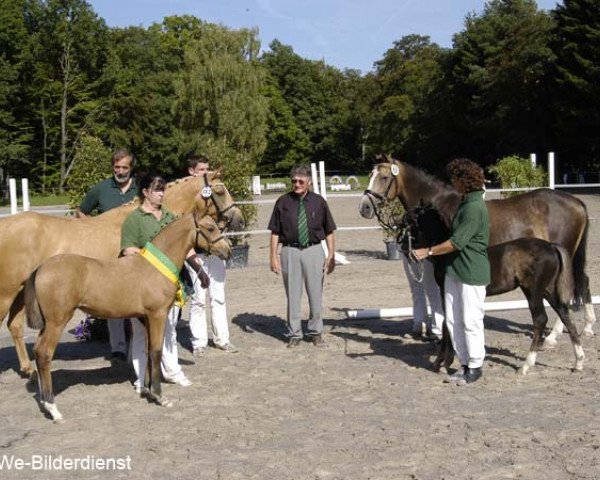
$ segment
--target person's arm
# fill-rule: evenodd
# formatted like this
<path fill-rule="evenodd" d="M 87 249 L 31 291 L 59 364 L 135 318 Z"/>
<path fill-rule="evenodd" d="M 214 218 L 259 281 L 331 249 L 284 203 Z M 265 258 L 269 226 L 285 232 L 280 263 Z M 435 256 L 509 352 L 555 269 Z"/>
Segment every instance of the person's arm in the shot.
<path fill-rule="evenodd" d="M 120 256 L 128 256 L 138 254 L 141 250 L 139 246 L 138 235 L 139 229 L 134 217 L 130 214 L 125 220 L 121 229 L 121 245 Z"/>
<path fill-rule="evenodd" d="M 76 212 L 76 218 L 86 218 L 92 211 L 98 207 L 99 201 L 96 184 L 87 192 Z"/>
<path fill-rule="evenodd" d="M 203 264 L 201 258 L 197 255 L 193 249 L 188 253 L 186 260 L 186 264 L 190 266 L 196 273 L 200 282 L 202 288 L 205 289 L 209 287 L 210 283 L 210 278 L 204 269 Z"/>
<path fill-rule="evenodd" d="M 278 251 L 279 235 L 272 232 L 270 239 L 270 267 L 272 272 L 279 274 L 281 270 L 280 260 L 278 254 L 277 249 Z"/>
<path fill-rule="evenodd" d="M 333 231 L 327 235 L 325 239 L 328 251 L 328 255 L 325 260 L 324 267 L 324 271 L 327 275 L 333 272 L 335 267 L 335 236 Z"/>
<path fill-rule="evenodd" d="M 432 247 L 426 248 L 422 248 L 413 250 L 412 253 L 417 260 L 422 260 L 430 256 L 445 255 L 452 252 L 458 250 L 450 240 L 445 241 Z"/>

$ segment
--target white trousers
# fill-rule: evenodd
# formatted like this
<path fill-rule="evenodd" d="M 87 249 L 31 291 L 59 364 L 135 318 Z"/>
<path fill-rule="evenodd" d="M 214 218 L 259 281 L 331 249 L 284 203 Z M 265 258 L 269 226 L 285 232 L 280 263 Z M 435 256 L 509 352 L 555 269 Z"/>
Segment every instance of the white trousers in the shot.
<path fill-rule="evenodd" d="M 124 323 L 124 319 L 112 319 L 107 321 L 108 332 L 109 334 L 109 339 L 111 347 L 111 353 L 119 352 L 127 355 L 128 348 L 126 339 Z"/>
<path fill-rule="evenodd" d="M 420 283 L 412 276 L 410 268 L 416 275 L 420 266 L 415 262 L 411 262 L 410 266 L 406 255 L 403 255 L 403 264 L 406 275 L 408 279 L 413 305 L 413 332 L 422 332 L 422 325 L 425 324 L 427 329 L 440 338 L 442 335 L 442 328 L 444 317 L 441 293 L 439 288 L 435 280 L 433 263 L 428 260 L 422 261 L 423 273 L 423 279 Z M 431 317 L 427 316 L 427 300 L 431 309 Z"/>
<path fill-rule="evenodd" d="M 461 365 L 476 368 L 482 367 L 485 358 L 484 317 L 484 303 L 486 292 L 485 286 L 476 286 L 464 284 L 454 276 L 446 274 L 445 279 L 445 301 L 447 325 L 453 346 Z"/>
<path fill-rule="evenodd" d="M 175 381 L 179 380 L 185 377 L 180 365 L 179 365 L 177 341 L 176 336 L 176 327 L 179 315 L 179 307 L 174 306 L 169 310 L 166 321 L 164 340 L 162 352 L 161 370 L 163 376 L 166 380 Z M 131 354 L 133 366 L 137 378 L 134 384 L 136 386 L 145 386 L 145 377 L 148 357 L 147 352 L 147 334 L 145 326 L 136 318 L 131 318 L 132 331 L 131 342 Z"/>
<path fill-rule="evenodd" d="M 212 338 L 214 343 L 219 346 L 225 346 L 229 341 L 229 331 L 225 297 L 225 284 L 226 262 L 215 255 L 209 255 L 199 254 L 204 269 L 211 280 L 208 289 L 203 289 L 194 270 L 186 265 L 194 284 L 194 292 L 190 300 L 190 319 L 189 323 L 192 346 L 195 349 L 206 347 L 208 343 L 207 304 L 207 292 L 210 297 L 212 328 Z"/>

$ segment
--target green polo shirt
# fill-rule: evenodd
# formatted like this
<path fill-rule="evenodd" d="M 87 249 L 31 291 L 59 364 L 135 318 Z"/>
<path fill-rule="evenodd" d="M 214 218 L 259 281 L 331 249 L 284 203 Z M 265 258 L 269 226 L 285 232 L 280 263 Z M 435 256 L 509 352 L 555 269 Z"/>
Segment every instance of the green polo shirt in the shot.
<path fill-rule="evenodd" d="M 143 210 L 140 206 L 128 215 L 122 226 L 121 233 L 121 251 L 129 247 L 135 247 L 142 248 L 145 244 L 153 239 L 163 228 L 176 219 L 175 215 L 164 207 L 161 209 L 162 215 L 159 221 L 154 215 Z"/>
<path fill-rule="evenodd" d="M 490 281 L 490 268 L 487 253 L 487 249 L 489 242 L 489 219 L 486 205 L 483 199 L 483 191 L 474 191 L 465 195 L 452 221 L 452 233 L 450 239 L 457 251 L 450 254 L 450 260 L 446 268 L 447 273 L 456 277 L 463 283 L 469 285 L 488 285 Z"/>
<path fill-rule="evenodd" d="M 84 214 L 88 215 L 95 210 L 100 214 L 129 202 L 135 198 L 138 190 L 138 186 L 134 177 L 129 187 L 125 192 L 122 192 L 118 184 L 113 177 L 112 177 L 97 184 L 91 188 L 84 198 L 79 208 Z"/>

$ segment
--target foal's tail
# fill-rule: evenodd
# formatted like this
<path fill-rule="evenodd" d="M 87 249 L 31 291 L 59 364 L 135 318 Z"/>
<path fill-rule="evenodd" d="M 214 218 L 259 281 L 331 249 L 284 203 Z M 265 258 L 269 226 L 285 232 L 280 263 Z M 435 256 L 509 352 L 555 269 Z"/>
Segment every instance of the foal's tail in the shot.
<path fill-rule="evenodd" d="M 45 324 L 44 316 L 39 306 L 35 289 L 35 281 L 37 273 L 37 268 L 29 277 L 25 284 L 24 291 L 25 311 L 26 309 L 27 324 L 30 328 L 37 329 L 42 329 Z"/>
<path fill-rule="evenodd" d="M 585 204 L 582 203 L 584 209 L 586 222 L 582 237 L 576 250 L 572 260 L 574 280 L 574 296 L 573 309 L 578 310 L 582 305 L 582 304 L 591 302 L 591 296 L 589 288 L 589 280 L 585 272 L 586 260 L 587 241 L 589 228 L 589 218 Z"/>
<path fill-rule="evenodd" d="M 556 287 L 559 300 L 565 305 L 567 305 L 573 300 L 577 301 L 575 297 L 576 291 L 576 280 L 573 274 L 573 266 L 571 257 L 568 251 L 564 248 L 555 244 L 554 246 L 557 252 L 560 262 L 560 269 L 556 278 Z"/>

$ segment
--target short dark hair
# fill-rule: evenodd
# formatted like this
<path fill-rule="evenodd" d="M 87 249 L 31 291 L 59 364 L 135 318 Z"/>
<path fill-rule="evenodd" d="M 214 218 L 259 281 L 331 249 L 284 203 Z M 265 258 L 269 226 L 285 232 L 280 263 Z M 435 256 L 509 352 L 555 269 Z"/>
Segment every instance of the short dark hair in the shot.
<path fill-rule="evenodd" d="M 188 168 L 190 168 L 195 169 L 198 163 L 204 163 L 208 164 L 209 160 L 207 156 L 203 154 L 193 152 L 187 155 L 187 164 Z"/>
<path fill-rule="evenodd" d="M 464 158 L 459 158 L 451 161 L 446 168 L 448 174 L 451 179 L 456 179 L 464 188 L 466 193 L 483 189 L 485 178 L 483 168 L 471 160 Z"/>
<path fill-rule="evenodd" d="M 312 177 L 311 169 L 306 165 L 302 164 L 297 164 L 292 167 L 292 168 L 290 172 L 290 178 L 292 178 L 296 175 L 297 175 L 310 178 Z"/>
<path fill-rule="evenodd" d="M 159 174 L 155 172 L 144 173 L 139 179 L 138 182 L 138 195 L 141 200 L 145 199 L 144 198 L 143 189 L 155 190 L 164 190 L 166 186 L 166 180 Z"/>
<path fill-rule="evenodd" d="M 121 148 L 116 150 L 113 154 L 111 158 L 111 165 L 113 165 L 118 161 L 124 158 L 129 157 L 131 158 L 131 168 L 133 169 L 135 165 L 135 157 L 131 151 L 129 149 L 125 148 Z"/>

